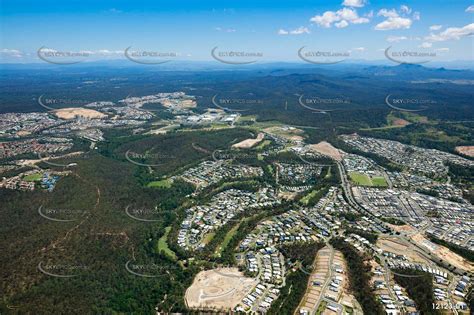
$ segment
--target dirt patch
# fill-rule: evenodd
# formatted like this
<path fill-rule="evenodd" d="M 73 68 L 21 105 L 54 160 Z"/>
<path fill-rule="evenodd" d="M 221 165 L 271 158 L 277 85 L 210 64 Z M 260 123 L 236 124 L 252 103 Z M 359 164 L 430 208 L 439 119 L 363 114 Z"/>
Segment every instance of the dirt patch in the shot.
<path fill-rule="evenodd" d="M 247 149 L 252 147 L 261 142 L 264 138 L 264 133 L 259 133 L 256 139 L 247 139 L 233 145 L 231 146 L 234 148 L 238 148 Z"/>
<path fill-rule="evenodd" d="M 310 148 L 315 151 L 321 154 L 328 156 L 337 161 L 342 161 L 342 156 L 341 151 L 334 147 L 329 143 L 325 141 L 323 141 L 317 144 L 309 145 Z"/>
<path fill-rule="evenodd" d="M 455 146 L 455 151 L 462 154 L 467 156 L 474 157 L 474 146 L 457 146 L 456 148 Z"/>
<path fill-rule="evenodd" d="M 392 124 L 395 126 L 405 126 L 411 123 L 406 120 L 398 118 L 399 119 L 395 119 Z"/>
<path fill-rule="evenodd" d="M 64 108 L 62 109 L 54 110 L 53 114 L 59 118 L 69 120 L 69 119 L 73 119 L 76 117 L 83 117 L 93 119 L 99 119 L 107 117 L 108 116 L 104 114 L 95 110 L 82 108 Z"/>
<path fill-rule="evenodd" d="M 186 290 L 185 301 L 189 308 L 202 309 L 209 309 L 214 308 L 226 310 L 233 310 L 240 302 L 256 285 L 258 281 L 257 279 L 245 277 L 237 268 L 218 268 L 211 270 L 203 271 L 197 274 L 191 286 Z"/>
<path fill-rule="evenodd" d="M 430 250 L 438 257 L 441 258 L 450 264 L 458 268 L 465 270 L 470 271 L 474 270 L 474 264 L 468 261 L 459 255 L 453 252 L 447 248 L 441 245 L 433 243 L 427 239 L 419 233 L 414 235 L 410 237 L 417 243 L 417 244 Z"/>

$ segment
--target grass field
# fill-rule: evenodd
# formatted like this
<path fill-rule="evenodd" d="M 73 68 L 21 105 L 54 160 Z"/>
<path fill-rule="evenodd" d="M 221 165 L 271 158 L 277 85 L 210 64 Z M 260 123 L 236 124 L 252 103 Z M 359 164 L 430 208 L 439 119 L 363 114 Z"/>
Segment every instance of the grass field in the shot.
<path fill-rule="evenodd" d="M 157 181 L 153 181 L 147 184 L 147 187 L 151 187 L 166 188 L 170 188 L 172 184 L 172 180 L 168 179 L 164 179 L 164 180 Z"/>
<path fill-rule="evenodd" d="M 372 184 L 373 186 L 382 187 L 387 187 L 388 185 L 384 177 L 373 177 L 372 179 L 371 177 Z"/>
<path fill-rule="evenodd" d="M 219 257 L 220 255 L 224 249 L 225 249 L 232 238 L 238 229 L 240 225 L 240 223 L 238 224 L 236 224 L 232 229 L 228 231 L 222 242 L 216 252 L 216 253 Z"/>
<path fill-rule="evenodd" d="M 350 172 L 349 175 L 351 179 L 351 181 L 358 185 L 365 186 L 372 186 L 372 182 L 368 176 L 364 174 L 356 172 Z"/>
<path fill-rule="evenodd" d="M 171 227 L 166 227 L 165 229 L 165 233 L 158 241 L 157 247 L 157 251 L 159 252 L 163 251 L 166 255 L 175 260 L 177 259 L 176 254 L 168 247 L 167 240 L 168 235 L 171 229 Z"/>
<path fill-rule="evenodd" d="M 308 203 L 311 199 L 312 198 L 317 194 L 318 190 L 312 190 L 311 192 L 306 195 L 302 198 L 301 197 L 300 202 L 304 204 L 305 205 L 309 204 Z"/>
<path fill-rule="evenodd" d="M 214 232 L 211 232 L 207 234 L 202 241 L 203 244 L 206 245 L 214 238 L 215 234 Z"/>
<path fill-rule="evenodd" d="M 24 181 L 29 181 L 29 182 L 33 181 L 37 181 L 41 180 L 42 176 L 42 174 L 38 173 L 34 173 L 36 174 L 31 174 L 24 177 L 23 178 Z"/>
<path fill-rule="evenodd" d="M 374 177 L 370 178 L 370 177 L 364 174 L 356 172 L 350 172 L 349 174 L 351 181 L 355 183 L 356 185 L 365 186 L 385 187 L 389 186 L 388 185 L 384 177 Z"/>

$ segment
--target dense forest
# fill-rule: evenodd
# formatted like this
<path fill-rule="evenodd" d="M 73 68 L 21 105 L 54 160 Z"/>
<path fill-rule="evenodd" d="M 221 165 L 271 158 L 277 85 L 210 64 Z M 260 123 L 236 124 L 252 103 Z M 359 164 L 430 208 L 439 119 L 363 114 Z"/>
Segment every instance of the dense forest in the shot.
<path fill-rule="evenodd" d="M 377 300 L 370 284 L 371 274 L 371 267 L 365 261 L 365 260 L 353 246 L 345 242 L 343 238 L 333 238 L 330 242 L 333 247 L 343 253 L 344 257 L 347 262 L 348 268 L 349 281 L 350 289 L 360 304 L 365 314 L 375 314 L 380 315 L 385 314 L 382 306 Z"/>

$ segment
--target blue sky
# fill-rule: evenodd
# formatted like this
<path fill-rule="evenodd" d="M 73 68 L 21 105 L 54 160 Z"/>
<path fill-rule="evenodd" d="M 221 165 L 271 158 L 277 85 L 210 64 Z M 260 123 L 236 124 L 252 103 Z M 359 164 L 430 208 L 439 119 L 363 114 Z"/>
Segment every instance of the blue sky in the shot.
<path fill-rule="evenodd" d="M 384 58 L 384 51 L 388 46 L 415 51 L 428 51 L 436 53 L 439 60 L 473 60 L 474 2 L 457 0 L 377 1 L 349 0 L 327 1 L 261 1 L 257 0 L 223 1 L 141 1 L 75 0 L 61 1 L 1 0 L 1 62 L 42 62 L 37 56 L 37 50 L 41 47 L 55 51 L 88 52 L 90 58 L 103 59 L 123 59 L 123 50 L 131 46 L 138 51 L 176 52 L 181 60 L 212 60 L 210 52 L 216 45 L 221 50 L 229 50 L 262 53 L 261 61 L 299 61 L 297 52 L 303 45 L 312 50 L 335 51 L 349 51 L 352 59 L 380 60 Z"/>

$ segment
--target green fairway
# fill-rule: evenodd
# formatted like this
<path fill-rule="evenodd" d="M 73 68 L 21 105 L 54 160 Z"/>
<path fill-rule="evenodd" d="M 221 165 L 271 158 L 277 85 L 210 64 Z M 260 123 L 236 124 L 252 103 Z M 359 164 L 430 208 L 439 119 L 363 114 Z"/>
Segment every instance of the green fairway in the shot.
<path fill-rule="evenodd" d="M 168 235 L 171 230 L 171 227 L 166 227 L 165 230 L 165 234 L 158 240 L 157 249 L 158 253 L 163 252 L 168 256 L 174 260 L 178 259 L 177 258 L 175 253 L 168 247 L 167 240 Z"/>
<path fill-rule="evenodd" d="M 372 183 L 370 179 L 367 175 L 361 173 L 355 172 L 350 172 L 349 174 L 351 181 L 358 185 L 365 186 L 372 186 Z"/>
<path fill-rule="evenodd" d="M 147 187 L 151 187 L 166 188 L 170 188 L 172 184 L 172 180 L 168 179 L 164 179 L 164 180 L 157 181 L 153 181 L 147 184 Z"/>
<path fill-rule="evenodd" d="M 42 174 L 38 173 L 34 173 L 36 174 L 31 174 L 24 177 L 23 178 L 24 181 L 30 181 L 28 182 L 35 181 L 40 181 L 42 177 Z"/>

